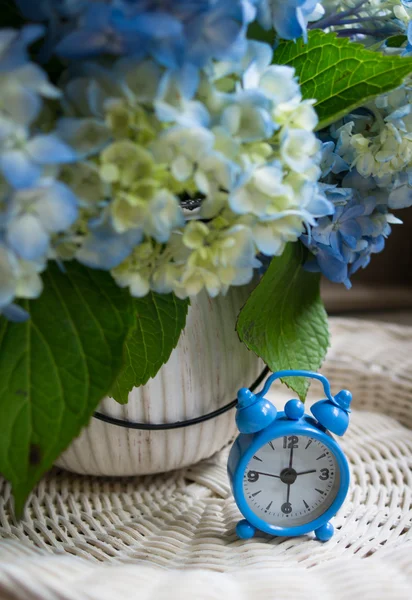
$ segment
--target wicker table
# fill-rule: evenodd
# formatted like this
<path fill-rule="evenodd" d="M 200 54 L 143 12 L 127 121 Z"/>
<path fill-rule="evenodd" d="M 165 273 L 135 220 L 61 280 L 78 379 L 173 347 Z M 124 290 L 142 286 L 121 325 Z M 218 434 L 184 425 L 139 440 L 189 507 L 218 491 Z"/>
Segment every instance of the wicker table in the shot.
<path fill-rule="evenodd" d="M 333 344 L 322 372 L 331 378 L 333 389 L 348 387 L 354 392 L 354 409 L 350 428 L 342 443 L 351 464 L 352 482 L 347 501 L 334 521 L 337 531 L 331 542 L 322 545 L 310 536 L 292 539 L 274 539 L 264 535 L 245 542 L 237 539 L 233 530 L 239 514 L 231 496 L 225 469 L 227 450 L 200 464 L 180 472 L 143 478 L 105 479 L 78 476 L 55 470 L 46 476 L 31 497 L 23 520 L 17 524 L 11 516 L 9 485 L 0 482 L 0 600 L 63 599 L 67 600 L 90 599 L 96 600 L 190 598 L 237 600 L 281 599 L 352 600 L 358 596 L 364 600 L 384 598 L 411 600 L 412 593 L 412 328 L 357 320 L 332 319 Z M 278 405 L 290 396 L 285 388 L 274 388 Z M 320 387 L 313 383 L 312 397 L 320 396 Z"/>

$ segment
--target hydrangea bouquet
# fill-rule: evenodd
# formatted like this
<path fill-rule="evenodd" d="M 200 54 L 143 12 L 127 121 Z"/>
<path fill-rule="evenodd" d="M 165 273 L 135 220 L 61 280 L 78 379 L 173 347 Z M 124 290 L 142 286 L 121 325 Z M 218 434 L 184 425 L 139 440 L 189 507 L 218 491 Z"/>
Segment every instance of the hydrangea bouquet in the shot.
<path fill-rule="evenodd" d="M 107 394 L 124 403 L 131 388 L 145 383 L 168 359 L 184 326 L 189 299 L 204 290 L 212 297 L 251 281 L 256 272 L 263 276 L 235 322 L 240 339 L 272 368 L 319 368 L 328 346 L 327 318 L 319 296 L 320 272 L 332 281 L 350 287 L 351 274 L 369 263 L 372 254 L 381 251 L 394 223 L 400 222 L 390 211 L 412 205 L 412 88 L 407 79 L 412 70 L 412 2 L 405 0 L 324 1 L 305 0 L 1 0 L 0 20 L 0 424 L 0 471 L 12 482 L 18 512 L 31 488 L 88 421 L 100 400 Z M 288 384 L 304 399 L 306 385 L 297 378 Z"/>

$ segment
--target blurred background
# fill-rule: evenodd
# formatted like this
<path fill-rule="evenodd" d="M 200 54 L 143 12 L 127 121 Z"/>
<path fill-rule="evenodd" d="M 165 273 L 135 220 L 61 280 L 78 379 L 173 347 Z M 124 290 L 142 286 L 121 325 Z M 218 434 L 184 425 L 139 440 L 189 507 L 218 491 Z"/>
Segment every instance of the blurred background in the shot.
<path fill-rule="evenodd" d="M 387 240 L 385 249 L 381 254 L 373 255 L 370 265 L 364 270 L 360 270 L 352 278 L 353 288 L 348 291 L 342 284 L 334 284 L 324 280 L 322 284 L 322 295 L 329 315 L 354 316 L 408 324 L 412 326 L 412 210 L 405 210 L 395 215 L 403 220 L 403 225 L 393 225 L 391 234 Z"/>

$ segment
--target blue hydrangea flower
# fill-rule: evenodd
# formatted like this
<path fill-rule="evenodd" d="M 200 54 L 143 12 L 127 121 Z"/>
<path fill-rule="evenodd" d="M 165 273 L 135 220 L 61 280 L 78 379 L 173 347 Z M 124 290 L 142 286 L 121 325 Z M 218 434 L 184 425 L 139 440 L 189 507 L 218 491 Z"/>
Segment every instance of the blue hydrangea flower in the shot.
<path fill-rule="evenodd" d="M 36 0 L 34 3 L 33 0 L 15 0 L 16 3 L 23 15 L 28 19 L 34 21 L 44 21 L 54 19 L 58 17 L 63 17 L 68 18 L 80 14 L 82 10 L 86 7 L 88 0 Z"/>
<path fill-rule="evenodd" d="M 142 240 L 142 229 L 131 229 L 123 233 L 120 233 L 114 229 L 111 219 L 104 213 L 101 218 L 97 219 L 89 223 L 89 231 L 76 255 L 77 260 L 88 267 L 107 270 L 115 268 L 127 258 L 131 253 L 134 247 L 138 245 Z"/>
<path fill-rule="evenodd" d="M 72 191 L 63 183 L 51 179 L 40 182 L 36 187 L 14 192 L 10 199 L 7 214 L 7 223 L 5 233 L 5 238 L 9 247 L 19 258 L 29 261 L 35 261 L 47 255 L 50 243 L 50 238 L 52 234 L 65 231 L 74 223 L 78 215 L 77 200 Z"/>
<path fill-rule="evenodd" d="M 26 26 L 19 32 L 12 30 L 0 30 L 0 171 L 9 184 L 17 188 L 26 188 L 36 183 L 42 174 L 45 165 L 53 165 L 73 161 L 76 157 L 75 152 L 54 133 L 38 133 L 32 127 L 38 117 L 43 106 L 43 98 L 57 99 L 60 95 L 60 91 L 49 83 L 46 73 L 35 64 L 29 61 L 26 47 L 42 35 L 43 28 L 38 26 Z"/>
<path fill-rule="evenodd" d="M 376 195 L 364 194 L 361 190 L 325 185 L 324 190 L 327 196 L 333 203 L 336 209 L 332 216 L 319 218 L 314 226 L 301 239 L 304 244 L 311 252 L 312 256 L 305 265 L 306 270 L 321 272 L 330 280 L 337 283 L 344 283 L 347 288 L 351 287 L 350 276 L 360 268 L 366 267 L 370 261 L 371 254 L 383 251 L 386 237 L 391 233 L 390 223 L 399 223 L 400 221 L 388 213 L 387 203 L 379 203 Z M 375 192 L 380 193 L 375 187 Z"/>
<path fill-rule="evenodd" d="M 10 321 L 19 323 L 27 321 L 30 317 L 29 313 L 17 304 L 12 303 L 2 308 L 1 313 L 6 319 Z"/>
<path fill-rule="evenodd" d="M 100 3 L 91 3 L 84 11 L 74 29 L 60 41 L 56 48 L 57 54 L 67 58 L 81 58 L 98 56 L 104 54 L 124 55 L 131 54 L 137 57 L 142 57 L 145 53 L 145 44 L 138 28 L 122 31 L 119 26 L 120 16 L 112 5 Z M 160 19 L 151 26 L 161 26 Z M 117 22 L 114 20 L 117 15 Z"/>
<path fill-rule="evenodd" d="M 29 61 L 27 53 L 27 46 L 38 39 L 43 34 L 43 28 L 39 26 L 26 26 L 20 32 L 10 29 L 0 30 L 0 113 L 3 114 L 3 119 L 7 118 L 22 126 L 26 126 L 33 122 L 39 115 L 42 105 L 42 98 L 57 99 L 60 95 L 60 91 L 48 81 L 46 73 L 37 65 Z"/>
<path fill-rule="evenodd" d="M 362 236 L 362 227 L 358 221 L 359 217 L 370 214 L 374 207 L 375 202 L 372 198 L 367 208 L 362 204 L 358 203 L 356 198 L 352 197 L 350 201 L 343 205 L 335 207 L 335 211 L 331 218 L 325 217 L 319 219 L 317 224 L 312 233 L 314 242 L 318 242 L 331 247 L 334 251 L 344 259 L 348 249 L 352 251 L 356 249 L 358 243 Z"/>
<path fill-rule="evenodd" d="M 384 249 L 386 240 L 385 236 L 381 235 L 375 238 L 371 237 L 365 239 L 367 243 L 362 251 L 358 253 L 358 256 L 350 266 L 349 269 L 349 276 L 353 275 L 357 271 L 361 268 L 365 268 L 369 265 L 371 258 L 372 254 L 381 253 Z"/>
<path fill-rule="evenodd" d="M 56 52 L 66 58 L 82 58 L 105 54 L 120 55 L 132 55 L 139 58 L 151 55 L 159 64 L 176 70 L 188 62 L 202 68 L 210 58 L 220 59 L 240 56 L 245 48 L 246 26 L 255 16 L 256 12 L 253 0 L 176 0 L 166 3 L 162 0 L 96 0 L 90 3 L 83 0 L 44 0 L 34 3 L 30 0 L 16 0 L 24 16 L 32 20 L 47 21 L 54 29 L 52 38 L 57 41 Z"/>
<path fill-rule="evenodd" d="M 9 123 L 0 121 L 0 169 L 8 182 L 16 188 L 27 188 L 35 184 L 41 176 L 44 166 L 72 162 L 76 159 L 76 153 L 54 134 L 40 135 L 35 136 L 30 139 L 29 132 L 22 128 L 14 128 Z"/>
<path fill-rule="evenodd" d="M 307 34 L 306 29 L 308 22 L 320 3 L 316 0 L 257 0 L 258 16 L 258 20 L 265 29 L 275 29 L 280 37 L 286 39 L 296 39 L 303 36 L 306 39 Z M 322 11 L 318 10 L 316 16 L 321 17 Z"/>
<path fill-rule="evenodd" d="M 329 280 L 336 283 L 344 283 L 347 288 L 351 287 L 348 270 L 348 263 L 337 253 L 329 246 L 319 243 L 314 243 L 308 235 L 304 235 L 300 238 L 303 243 L 311 252 L 313 257 L 305 263 L 305 270 L 312 272 L 321 272 Z"/>
<path fill-rule="evenodd" d="M 335 151 L 335 143 L 332 141 L 328 141 L 323 143 L 322 150 L 322 158 L 320 166 L 322 170 L 321 178 L 326 178 L 330 173 L 337 174 L 344 172 L 349 170 L 349 166 Z"/>
<path fill-rule="evenodd" d="M 28 52 L 27 47 L 40 38 L 44 33 L 44 27 L 36 25 L 27 25 L 18 31 L 13 29 L 0 29 L 0 73 L 2 74 L 16 69 L 28 62 Z"/>

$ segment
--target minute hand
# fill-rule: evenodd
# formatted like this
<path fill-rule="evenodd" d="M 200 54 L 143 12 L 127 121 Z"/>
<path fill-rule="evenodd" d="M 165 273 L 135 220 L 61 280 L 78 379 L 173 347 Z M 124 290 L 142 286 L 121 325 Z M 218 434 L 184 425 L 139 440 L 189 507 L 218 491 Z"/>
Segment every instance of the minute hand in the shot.
<path fill-rule="evenodd" d="M 311 473 L 315 473 L 316 471 L 316 469 L 312 469 L 314 470 L 309 470 L 304 472 L 296 473 L 297 476 Z"/>
<path fill-rule="evenodd" d="M 279 477 L 281 476 L 277 475 L 266 473 L 255 471 L 254 472 L 260 475 L 261 475 L 277 478 L 281 478 Z"/>

